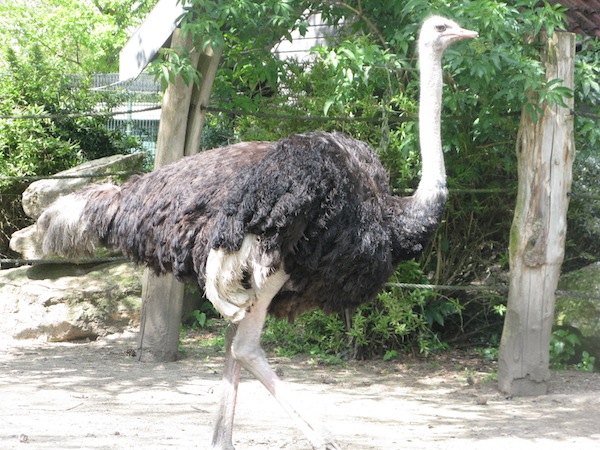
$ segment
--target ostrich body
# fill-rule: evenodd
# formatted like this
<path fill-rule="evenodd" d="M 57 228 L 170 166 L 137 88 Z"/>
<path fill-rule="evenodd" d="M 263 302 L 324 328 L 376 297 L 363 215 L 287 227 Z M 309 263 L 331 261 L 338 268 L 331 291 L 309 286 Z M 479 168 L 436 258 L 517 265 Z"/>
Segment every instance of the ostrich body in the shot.
<path fill-rule="evenodd" d="M 209 151 L 179 161 L 119 186 L 97 184 L 58 200 L 37 220 L 46 253 L 72 255 L 90 251 L 99 243 L 117 249 L 160 273 L 171 272 L 180 280 L 197 282 L 218 311 L 232 323 L 226 335 L 226 356 L 222 399 L 215 426 L 211 448 L 233 450 L 232 435 L 236 395 L 242 366 L 260 380 L 295 421 L 315 449 L 339 449 L 338 445 L 313 421 L 302 416 L 292 405 L 284 386 L 269 365 L 259 343 L 266 313 L 292 320 L 300 313 L 317 307 L 329 312 L 355 306 L 374 298 L 399 262 L 419 254 L 437 227 L 447 195 L 440 131 L 442 84 L 441 54 L 452 42 L 477 35 L 442 17 L 433 17 L 424 22 L 419 39 L 421 82 L 419 122 L 423 170 L 419 185 L 413 196 L 402 198 L 391 195 L 387 173 L 368 145 L 340 133 L 317 132 L 291 136 L 275 143 L 265 142 L 241 143 Z"/>

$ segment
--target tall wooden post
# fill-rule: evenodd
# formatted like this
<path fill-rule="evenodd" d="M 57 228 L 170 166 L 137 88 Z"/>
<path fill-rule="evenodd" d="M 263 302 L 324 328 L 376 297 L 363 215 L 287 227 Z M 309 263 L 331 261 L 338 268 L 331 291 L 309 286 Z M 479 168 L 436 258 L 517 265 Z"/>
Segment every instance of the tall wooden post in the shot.
<path fill-rule="evenodd" d="M 199 56 L 198 67 L 202 82 L 200 86 L 195 86 L 192 95 L 189 118 L 187 128 L 187 133 L 185 149 L 185 155 L 188 156 L 197 153 L 201 146 L 201 139 L 206 113 L 202 108 L 209 103 L 212 86 L 220 60 L 222 51 L 221 49 L 214 50 L 209 47 Z"/>
<path fill-rule="evenodd" d="M 556 104 L 544 106 L 543 113 L 536 123 L 526 112 L 522 114 L 517 145 L 519 183 L 516 207 L 510 237 L 510 281 L 507 311 L 500 348 L 498 377 L 500 390 L 511 395 L 541 395 L 546 393 L 549 376 L 549 346 L 554 318 L 555 295 L 563 259 L 566 235 L 566 219 L 572 176 L 572 164 L 574 155 L 572 99 L 566 99 L 566 108 Z M 570 33 L 556 33 L 547 38 L 544 59 L 547 80 L 561 79 L 565 87 L 573 89 L 575 44 L 575 35 Z"/>
<path fill-rule="evenodd" d="M 202 77 L 200 86 L 187 85 L 179 77 L 175 83 L 168 86 L 163 98 L 161 117 L 158 135 L 155 168 L 157 168 L 199 151 L 200 139 L 205 115 L 200 106 L 208 102 L 220 57 L 220 52 L 213 53 L 210 48 L 203 54 L 192 51 L 192 63 L 197 67 L 199 63 Z M 138 359 L 145 362 L 154 361 L 166 362 L 176 360 L 178 355 L 179 333 L 185 284 L 180 283 L 169 273 L 158 277 L 147 269 L 144 275 L 142 294 L 142 312 L 138 350 Z M 180 29 L 175 29 L 172 39 L 172 48 L 184 48 L 191 52 L 193 44 L 189 38 L 184 39 Z M 193 97 L 205 103 L 194 104 Z"/>

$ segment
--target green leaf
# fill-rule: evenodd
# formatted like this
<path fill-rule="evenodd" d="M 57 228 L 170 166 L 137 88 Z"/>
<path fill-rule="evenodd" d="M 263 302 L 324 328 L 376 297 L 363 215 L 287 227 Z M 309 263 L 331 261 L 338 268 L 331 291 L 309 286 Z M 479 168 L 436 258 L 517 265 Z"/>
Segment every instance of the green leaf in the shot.
<path fill-rule="evenodd" d="M 326 117 L 328 114 L 329 110 L 334 103 L 335 103 L 335 99 L 329 99 L 325 101 L 323 108 L 323 113 Z"/>

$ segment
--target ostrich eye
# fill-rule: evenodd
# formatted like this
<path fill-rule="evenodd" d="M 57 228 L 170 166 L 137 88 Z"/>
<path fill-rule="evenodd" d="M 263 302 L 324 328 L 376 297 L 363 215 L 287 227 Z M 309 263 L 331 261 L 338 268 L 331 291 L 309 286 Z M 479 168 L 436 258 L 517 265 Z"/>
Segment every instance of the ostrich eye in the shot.
<path fill-rule="evenodd" d="M 447 30 L 447 26 L 444 24 L 440 24 L 442 25 L 437 25 L 435 26 L 435 30 L 440 33 L 441 33 Z"/>

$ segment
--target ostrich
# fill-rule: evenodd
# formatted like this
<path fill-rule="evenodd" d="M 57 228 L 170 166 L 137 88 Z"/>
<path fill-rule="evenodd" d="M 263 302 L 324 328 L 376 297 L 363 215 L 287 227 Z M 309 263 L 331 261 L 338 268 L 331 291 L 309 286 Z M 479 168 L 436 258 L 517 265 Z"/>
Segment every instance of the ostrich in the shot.
<path fill-rule="evenodd" d="M 419 116 L 422 174 L 417 190 L 410 198 L 392 196 L 386 171 L 368 145 L 340 133 L 316 132 L 291 136 L 276 142 L 246 142 L 208 151 L 179 161 L 132 180 L 119 187 L 112 185 L 94 185 L 62 198 L 44 212 L 37 224 L 46 254 L 74 255 L 92 251 L 99 244 L 114 248 L 161 273 L 172 272 L 179 280 L 198 282 L 216 309 L 231 322 L 226 334 L 226 355 L 221 403 L 215 422 L 212 449 L 233 450 L 232 435 L 236 399 L 241 367 L 253 374 L 281 404 L 315 449 L 328 450 L 341 448 L 316 422 L 300 414 L 292 404 L 287 389 L 269 365 L 259 341 L 267 313 L 292 320 L 299 314 L 317 307 L 329 312 L 353 307 L 374 298 L 400 261 L 417 256 L 439 223 L 447 195 L 440 126 L 443 51 L 453 42 L 478 35 L 445 18 L 434 16 L 424 21 L 419 38 L 419 54 L 421 91 Z"/>

